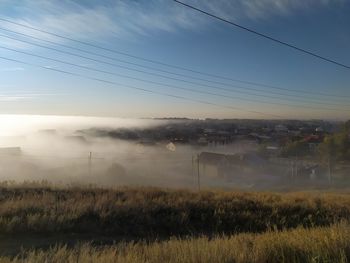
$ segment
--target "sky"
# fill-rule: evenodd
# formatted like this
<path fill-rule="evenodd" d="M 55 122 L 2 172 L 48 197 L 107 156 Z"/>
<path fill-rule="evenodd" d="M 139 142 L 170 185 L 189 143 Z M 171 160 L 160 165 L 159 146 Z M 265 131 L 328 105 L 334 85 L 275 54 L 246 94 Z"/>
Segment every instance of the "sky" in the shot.
<path fill-rule="evenodd" d="M 169 0 L 130 0 L 108 1 L 88 0 L 84 1 L 70 0 L 0 0 L 0 114 L 71 115 L 133 118 L 144 117 L 236 118 L 250 118 L 335 119 L 339 120 L 348 119 L 350 111 L 350 70 L 299 52 L 209 17 Z M 350 0 L 182 0 L 184 2 L 249 28 L 350 66 Z"/>

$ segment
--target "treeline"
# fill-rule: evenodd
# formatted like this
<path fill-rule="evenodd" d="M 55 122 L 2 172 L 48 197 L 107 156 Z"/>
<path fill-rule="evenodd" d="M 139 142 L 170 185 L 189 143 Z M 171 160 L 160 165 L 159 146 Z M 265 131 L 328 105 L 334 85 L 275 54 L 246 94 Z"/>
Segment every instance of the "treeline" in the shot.
<path fill-rule="evenodd" d="M 327 160 L 330 158 L 334 161 L 350 161 L 350 121 L 348 121 L 343 124 L 340 131 L 333 134 L 329 134 L 322 136 L 322 142 L 316 144 L 315 148 L 310 147 L 310 142 L 304 138 L 300 138 L 295 140 L 292 140 L 286 143 L 282 150 L 281 155 L 286 157 L 305 156 L 312 156 L 320 159 L 321 160 Z"/>

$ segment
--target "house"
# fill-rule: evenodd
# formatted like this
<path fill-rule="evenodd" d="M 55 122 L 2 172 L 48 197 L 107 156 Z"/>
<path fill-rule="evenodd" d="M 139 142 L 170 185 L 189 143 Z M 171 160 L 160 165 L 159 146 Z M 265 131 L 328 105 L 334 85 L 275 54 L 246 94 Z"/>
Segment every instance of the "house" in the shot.
<path fill-rule="evenodd" d="M 270 144 L 269 146 L 268 144 L 265 148 L 266 153 L 271 156 L 277 156 L 281 153 L 281 149 L 278 145 Z"/>
<path fill-rule="evenodd" d="M 200 172 L 205 176 L 217 177 L 222 178 L 229 179 L 235 176 L 242 176 L 248 174 L 254 170 L 260 169 L 265 166 L 265 161 L 257 155 L 252 153 L 236 154 L 225 154 L 209 152 L 202 152 L 198 157 L 199 164 L 201 169 Z"/>
<path fill-rule="evenodd" d="M 280 125 L 276 125 L 274 129 L 276 132 L 285 133 L 283 132 L 288 132 L 288 128 L 284 125 L 282 124 L 278 124 Z"/>
<path fill-rule="evenodd" d="M 323 127 L 317 127 L 315 130 L 316 133 L 324 133 L 324 131 Z"/>
<path fill-rule="evenodd" d="M 225 154 L 209 152 L 203 152 L 199 154 L 198 159 L 199 157 L 199 162 L 205 165 L 215 165 L 220 162 L 226 158 L 226 156 Z"/>
<path fill-rule="evenodd" d="M 297 163 L 294 167 L 294 173 L 291 175 L 294 176 L 296 180 L 323 180 L 327 178 L 328 174 L 328 167 L 325 166 L 318 163 L 310 162 L 306 162 L 300 161 L 302 162 L 297 162 Z"/>
<path fill-rule="evenodd" d="M 227 176 L 227 172 L 233 164 L 229 164 L 234 160 L 229 160 L 227 155 L 219 153 L 207 152 L 203 152 L 198 156 L 198 160 L 201 170 L 200 168 L 200 173 L 204 176 L 217 177 L 224 178 Z"/>
<path fill-rule="evenodd" d="M 208 141 L 206 137 L 202 136 L 197 140 L 197 143 L 200 145 L 207 145 L 208 143 Z"/>
<path fill-rule="evenodd" d="M 252 129 L 249 128 L 245 126 L 240 125 L 235 131 L 236 134 L 239 135 L 246 135 L 252 132 Z"/>
<path fill-rule="evenodd" d="M 170 151 L 175 152 L 176 150 L 176 145 L 174 143 L 170 142 L 167 144 L 166 145 L 166 149 L 168 149 Z"/>
<path fill-rule="evenodd" d="M 309 149 L 311 152 L 315 152 L 316 151 L 319 144 L 323 142 L 323 136 L 317 135 L 310 135 L 306 137 L 305 136 L 304 140 L 308 145 Z"/>

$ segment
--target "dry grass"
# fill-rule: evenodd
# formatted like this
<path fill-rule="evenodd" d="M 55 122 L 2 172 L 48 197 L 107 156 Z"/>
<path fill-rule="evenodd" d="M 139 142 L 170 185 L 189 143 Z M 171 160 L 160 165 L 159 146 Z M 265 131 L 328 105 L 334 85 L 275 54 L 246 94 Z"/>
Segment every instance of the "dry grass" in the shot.
<path fill-rule="evenodd" d="M 278 232 L 268 232 L 261 234 L 240 234 L 230 237 L 221 237 L 210 239 L 205 237 L 190 239 L 171 239 L 167 241 L 150 243 L 122 243 L 114 246 L 96 247 L 84 243 L 73 248 L 68 248 L 64 246 L 57 246 L 45 251 L 41 250 L 35 250 L 24 252 L 15 258 L 1 257 L 0 262 L 31 262 L 35 263 L 48 262 L 56 263 L 91 262 L 142 263 L 147 262 L 162 263 L 166 262 L 173 263 L 199 262 L 204 263 L 220 262 L 225 263 L 241 263 L 249 262 L 253 263 L 272 262 L 325 262 L 344 263 L 350 261 L 350 227 L 344 223 L 330 227 L 307 229 L 298 228 L 293 230 Z"/>
<path fill-rule="evenodd" d="M 232 263 L 249 262 L 253 263 L 272 262 L 350 262 L 350 228 L 348 224 L 350 216 L 350 196 L 346 194 L 314 193 L 292 193 L 288 194 L 205 191 L 199 193 L 181 190 L 165 190 L 153 188 L 133 188 L 107 189 L 71 187 L 55 187 L 28 183 L 24 185 L 0 184 L 0 236 L 2 241 L 8 241 L 9 235 L 19 238 L 23 237 L 28 238 L 48 235 L 56 241 L 60 235 L 89 235 L 95 242 L 99 236 L 121 241 L 115 245 L 103 246 L 87 242 L 68 247 L 66 242 L 44 250 L 34 249 L 25 251 L 14 257 L 6 256 L 11 254 L 1 250 L 0 262 L 121 262 L 125 263 L 146 262 L 223 262 Z M 134 242 L 125 242 L 133 238 Z"/>
<path fill-rule="evenodd" d="M 182 236 L 230 234 L 245 232 L 262 232 L 272 229 L 287 229 L 301 226 L 306 227 L 327 226 L 350 218 L 350 196 L 345 194 L 321 194 L 303 193 L 287 194 L 265 193 L 233 193 L 218 191 L 206 191 L 199 193 L 187 191 L 165 190 L 149 188 L 125 188 L 112 190 L 91 188 L 58 188 L 30 186 L 0 186 L 0 234 L 44 234 L 71 233 L 116 236 L 125 236 L 135 238 L 167 238 L 171 236 Z"/>

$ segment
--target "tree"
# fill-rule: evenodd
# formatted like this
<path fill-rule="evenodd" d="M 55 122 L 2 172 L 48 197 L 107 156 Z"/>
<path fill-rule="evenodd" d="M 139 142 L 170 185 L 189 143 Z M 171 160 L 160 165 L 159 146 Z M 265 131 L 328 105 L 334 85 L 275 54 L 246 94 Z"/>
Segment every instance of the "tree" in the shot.
<path fill-rule="evenodd" d="M 326 158 L 330 158 L 336 161 L 350 161 L 350 139 L 349 135 L 350 131 L 350 121 L 347 121 L 343 126 L 340 132 L 327 136 L 322 144 L 320 145 L 319 150 L 321 157 Z"/>

